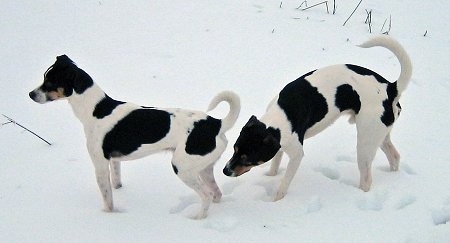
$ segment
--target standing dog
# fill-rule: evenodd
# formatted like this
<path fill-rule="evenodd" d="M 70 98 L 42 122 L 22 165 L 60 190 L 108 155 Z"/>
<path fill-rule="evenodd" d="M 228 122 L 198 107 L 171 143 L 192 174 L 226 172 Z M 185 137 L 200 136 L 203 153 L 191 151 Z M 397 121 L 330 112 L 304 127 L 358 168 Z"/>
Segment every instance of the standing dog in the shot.
<path fill-rule="evenodd" d="M 412 72 L 411 62 L 406 52 L 398 42 L 387 36 L 378 36 L 364 43 L 360 46 L 366 48 L 378 46 L 384 47 L 394 53 L 401 65 L 401 72 L 397 81 L 391 83 L 375 72 L 360 66 L 352 65 L 335 65 L 311 71 L 285 86 L 278 95 L 269 105 L 266 112 L 259 120 L 253 115 L 243 128 L 234 146 L 234 154 L 223 170 L 225 175 L 236 177 L 248 171 L 253 167 L 273 159 L 268 176 L 277 174 L 283 152 L 287 153 L 289 160 L 286 172 L 278 189 L 275 200 L 282 199 L 286 194 L 289 186 L 300 164 L 303 154 L 303 143 L 304 139 L 314 136 L 330 125 L 342 114 L 351 114 L 351 123 L 356 123 L 357 131 L 357 158 L 360 175 L 360 188 L 364 191 L 369 191 L 372 182 L 371 164 L 379 146 L 386 155 L 392 171 L 398 170 L 400 156 L 390 139 L 390 131 L 401 110 L 399 102 L 400 95 L 406 88 L 410 80 Z"/>
<path fill-rule="evenodd" d="M 237 119 L 240 111 L 240 101 L 237 95 L 228 91 L 223 92 L 214 97 L 209 106 L 208 111 L 214 109 L 221 101 L 229 102 L 230 110 L 226 117 L 221 120 L 207 115 L 203 112 L 177 109 L 162 109 L 141 106 L 112 99 L 98 86 L 93 81 L 89 75 L 77 66 L 66 55 L 58 56 L 55 63 L 44 73 L 44 83 L 29 94 L 30 98 L 39 103 L 44 103 L 63 98 L 67 99 L 77 117 L 83 124 L 86 138 L 88 151 L 94 165 L 98 185 L 102 195 L 106 211 L 114 211 L 111 184 L 116 188 L 121 188 L 120 169 L 120 161 L 138 159 L 153 153 L 166 150 L 173 151 L 172 165 L 174 171 L 183 182 L 198 193 L 202 201 L 201 209 L 196 218 L 205 218 L 211 201 L 219 202 L 222 194 L 215 181 L 213 171 L 213 166 L 226 148 L 227 140 L 224 133 L 232 127 Z"/>

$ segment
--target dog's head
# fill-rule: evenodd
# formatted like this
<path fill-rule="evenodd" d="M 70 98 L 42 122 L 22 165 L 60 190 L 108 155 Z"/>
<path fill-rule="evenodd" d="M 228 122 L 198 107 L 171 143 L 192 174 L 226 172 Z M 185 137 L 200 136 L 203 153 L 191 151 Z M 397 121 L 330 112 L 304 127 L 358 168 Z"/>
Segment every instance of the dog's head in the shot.
<path fill-rule="evenodd" d="M 252 116 L 243 128 L 234 146 L 234 154 L 223 170 L 224 175 L 235 177 L 239 176 L 247 172 L 252 168 L 258 165 L 260 165 L 272 159 L 281 147 L 280 142 L 280 130 L 272 127 L 268 127 L 254 116 Z"/>
<path fill-rule="evenodd" d="M 47 70 L 44 74 L 44 81 L 42 85 L 29 93 L 30 98 L 39 103 L 45 103 L 51 101 L 69 97 L 75 92 L 79 94 L 83 93 L 88 87 L 92 86 L 93 82 L 87 73 L 77 67 L 75 63 L 66 55 L 57 56 L 55 63 L 47 69 Z"/>

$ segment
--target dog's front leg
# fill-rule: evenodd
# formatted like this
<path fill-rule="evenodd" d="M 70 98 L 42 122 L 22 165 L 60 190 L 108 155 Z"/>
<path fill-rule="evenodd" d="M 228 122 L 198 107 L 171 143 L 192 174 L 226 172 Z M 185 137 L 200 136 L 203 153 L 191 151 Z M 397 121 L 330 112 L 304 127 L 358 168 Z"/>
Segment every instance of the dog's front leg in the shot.
<path fill-rule="evenodd" d="M 109 162 L 108 160 L 97 160 L 92 162 L 94 163 L 96 177 L 98 186 L 102 195 L 103 200 L 104 204 L 104 210 L 108 212 L 110 212 L 114 210 L 113 200 L 112 195 L 112 191 L 110 179 L 110 175 Z"/>
<path fill-rule="evenodd" d="M 303 156 L 303 149 L 301 145 L 300 144 L 300 148 L 294 148 L 290 150 L 292 151 L 287 152 L 288 155 L 290 159 L 284 176 L 279 187 L 276 195 L 274 201 L 277 201 L 283 198 L 287 193 L 288 188 L 292 180 L 295 175 L 297 170 L 300 165 L 301 160 Z"/>
<path fill-rule="evenodd" d="M 117 189 L 122 187 L 121 176 L 121 162 L 119 161 L 111 161 L 110 165 L 111 173 L 111 181 L 113 185 L 114 188 Z"/>
<path fill-rule="evenodd" d="M 277 175 L 281 161 L 283 153 L 284 152 L 280 149 L 274 157 L 271 162 L 271 166 L 269 171 L 265 174 L 268 176 L 273 176 Z"/>

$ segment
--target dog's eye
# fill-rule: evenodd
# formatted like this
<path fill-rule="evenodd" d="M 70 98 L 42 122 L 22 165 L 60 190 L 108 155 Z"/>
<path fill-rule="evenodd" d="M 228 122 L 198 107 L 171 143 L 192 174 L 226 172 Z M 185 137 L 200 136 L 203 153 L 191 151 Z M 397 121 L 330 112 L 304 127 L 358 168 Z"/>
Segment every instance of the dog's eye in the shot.
<path fill-rule="evenodd" d="M 248 156 L 244 154 L 243 155 L 242 154 L 240 158 L 242 159 L 240 160 L 247 161 Z"/>

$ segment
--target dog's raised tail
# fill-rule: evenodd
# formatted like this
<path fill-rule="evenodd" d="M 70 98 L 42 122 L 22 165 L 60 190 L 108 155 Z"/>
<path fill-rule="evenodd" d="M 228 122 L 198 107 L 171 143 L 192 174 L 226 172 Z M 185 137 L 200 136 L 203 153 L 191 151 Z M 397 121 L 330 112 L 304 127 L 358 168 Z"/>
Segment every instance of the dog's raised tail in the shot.
<path fill-rule="evenodd" d="M 412 75 L 412 66 L 411 61 L 407 53 L 400 43 L 391 37 L 384 35 L 379 35 L 365 42 L 359 46 L 364 48 L 368 48 L 378 46 L 384 47 L 391 51 L 398 59 L 400 63 L 401 67 L 401 72 L 397 80 L 397 89 L 400 94 L 406 89 L 408 85 Z"/>
<path fill-rule="evenodd" d="M 210 103 L 208 107 L 207 111 L 210 111 L 216 108 L 218 104 L 224 101 L 228 102 L 230 109 L 229 107 L 229 112 L 222 120 L 222 126 L 221 130 L 226 131 L 230 129 L 235 123 L 239 115 L 241 106 L 240 105 L 240 100 L 239 96 L 235 93 L 231 91 L 222 91 L 213 98 Z"/>

